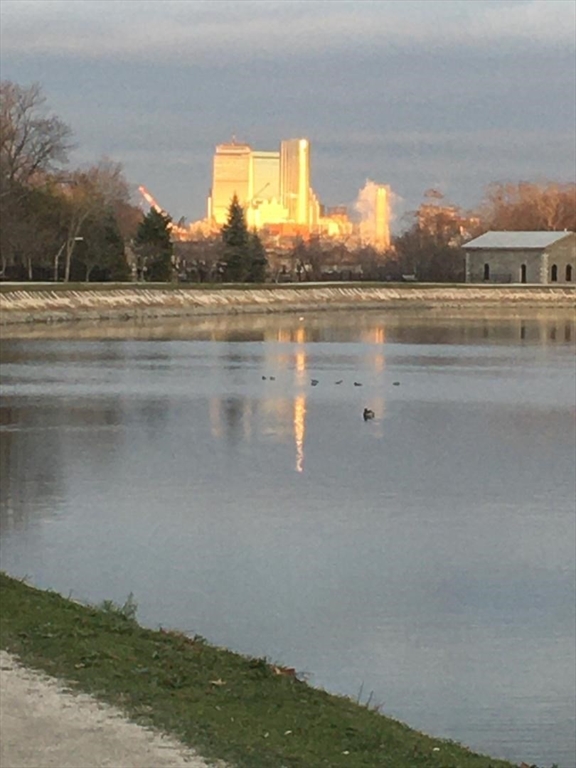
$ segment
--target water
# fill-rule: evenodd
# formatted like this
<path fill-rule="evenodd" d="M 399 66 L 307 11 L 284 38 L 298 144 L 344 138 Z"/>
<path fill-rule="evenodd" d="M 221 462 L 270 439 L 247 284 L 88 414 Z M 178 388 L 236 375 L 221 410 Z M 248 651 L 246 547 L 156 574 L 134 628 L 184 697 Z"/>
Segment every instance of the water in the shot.
<path fill-rule="evenodd" d="M 314 685 L 380 704 L 385 712 L 429 733 L 454 739 L 493 756 L 572 768 L 575 764 L 575 484 L 575 325 L 573 315 L 451 318 L 357 312 L 322 315 L 198 320 L 161 325 L 37 328 L 2 341 L 0 566 L 10 573 L 90 602 L 136 596 L 140 622 L 199 633 L 215 643 L 306 671 Z M 375 410 L 375 420 L 363 422 L 363 407 Z"/>

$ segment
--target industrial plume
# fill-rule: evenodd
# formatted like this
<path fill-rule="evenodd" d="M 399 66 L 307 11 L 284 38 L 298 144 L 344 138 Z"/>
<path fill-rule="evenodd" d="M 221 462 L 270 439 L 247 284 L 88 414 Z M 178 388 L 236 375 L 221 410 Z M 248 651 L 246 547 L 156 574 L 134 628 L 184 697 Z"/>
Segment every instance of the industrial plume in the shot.
<path fill-rule="evenodd" d="M 387 250 L 390 246 L 390 215 L 391 189 L 386 185 L 378 184 L 368 179 L 365 185 L 360 191 L 354 206 L 355 211 L 360 215 L 360 234 L 362 242 L 381 251 Z"/>

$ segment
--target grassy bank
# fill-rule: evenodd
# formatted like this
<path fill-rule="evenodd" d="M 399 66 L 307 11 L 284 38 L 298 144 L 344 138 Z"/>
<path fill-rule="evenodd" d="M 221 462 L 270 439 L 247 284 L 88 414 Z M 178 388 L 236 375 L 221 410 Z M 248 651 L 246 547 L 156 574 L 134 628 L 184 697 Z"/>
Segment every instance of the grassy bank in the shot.
<path fill-rule="evenodd" d="M 0 573 L 0 647 L 17 654 L 24 663 L 74 683 L 79 690 L 89 692 L 124 709 L 136 720 L 172 733 L 207 757 L 217 757 L 243 768 L 427 768 L 510 768 L 511 764 L 474 754 L 451 742 L 432 739 L 351 700 L 315 689 L 300 680 L 293 671 L 260 659 L 248 658 L 210 645 L 200 637 L 191 638 L 178 633 L 145 629 L 136 624 L 130 604 L 121 608 L 111 605 L 96 608 L 83 606 L 51 592 L 39 591 Z"/>

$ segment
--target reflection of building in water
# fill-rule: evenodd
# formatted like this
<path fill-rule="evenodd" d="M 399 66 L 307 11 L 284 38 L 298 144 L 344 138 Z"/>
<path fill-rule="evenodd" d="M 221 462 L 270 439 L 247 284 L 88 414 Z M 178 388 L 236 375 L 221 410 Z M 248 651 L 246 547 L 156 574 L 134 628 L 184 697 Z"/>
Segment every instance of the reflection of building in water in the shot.
<path fill-rule="evenodd" d="M 294 435 L 296 447 L 296 471 L 303 472 L 304 464 L 304 443 L 306 427 L 306 396 L 303 394 L 298 394 L 294 403 Z M 305 380 L 307 365 L 307 354 L 305 345 L 306 339 L 306 332 L 304 327 L 301 326 L 296 329 L 295 340 L 298 345 L 295 354 L 295 364 L 294 368 L 296 384 L 302 386 Z"/>
<path fill-rule="evenodd" d="M 370 358 L 375 371 L 382 372 L 385 367 L 385 357 L 384 353 L 385 333 L 384 326 L 373 328 L 364 331 L 361 335 L 362 342 L 369 344 L 377 345 L 378 348 L 372 353 Z"/>
<path fill-rule="evenodd" d="M 267 345 L 271 355 L 264 363 L 267 378 L 261 384 L 269 389 L 262 390 L 263 396 L 257 408 L 250 398 L 229 397 L 209 399 L 209 415 L 211 431 L 214 438 L 226 437 L 234 443 L 241 439 L 250 439 L 256 429 L 258 433 L 268 435 L 287 443 L 290 439 L 294 440 L 296 455 L 295 470 L 303 473 L 304 465 L 304 448 L 306 429 L 306 393 L 301 389 L 308 384 L 307 371 L 306 328 L 300 327 L 294 329 L 280 329 L 264 335 L 267 341 L 287 343 L 287 349 L 279 351 L 273 344 Z M 296 392 L 292 395 L 283 388 L 286 384 L 285 371 L 289 377 L 292 370 L 293 382 Z M 271 373 L 275 380 L 270 380 Z"/>
<path fill-rule="evenodd" d="M 306 333 L 305 328 L 300 327 L 296 330 L 295 339 L 296 343 L 301 346 L 296 347 L 295 358 L 295 365 L 296 383 L 300 385 L 304 384 L 307 365 L 307 354 L 305 345 L 306 339 Z"/>
<path fill-rule="evenodd" d="M 306 427 L 306 396 L 302 393 L 297 395 L 294 401 L 294 436 L 296 451 L 296 463 L 295 468 L 297 472 L 303 472 L 304 466 L 304 446 Z"/>

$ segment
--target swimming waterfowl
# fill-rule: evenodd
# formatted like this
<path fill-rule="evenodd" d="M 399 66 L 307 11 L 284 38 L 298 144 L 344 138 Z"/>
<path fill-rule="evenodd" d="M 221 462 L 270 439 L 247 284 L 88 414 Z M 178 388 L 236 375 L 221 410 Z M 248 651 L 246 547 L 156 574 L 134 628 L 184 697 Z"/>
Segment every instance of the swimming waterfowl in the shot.
<path fill-rule="evenodd" d="M 311 385 L 314 386 L 316 386 L 319 382 L 318 380 L 314 379 L 311 380 Z"/>
<path fill-rule="evenodd" d="M 354 386 L 358 387 L 362 386 L 362 383 L 358 382 L 354 382 Z"/>
<path fill-rule="evenodd" d="M 373 410 L 366 408 L 364 408 L 363 415 L 364 420 L 366 421 L 374 418 L 375 414 Z"/>

